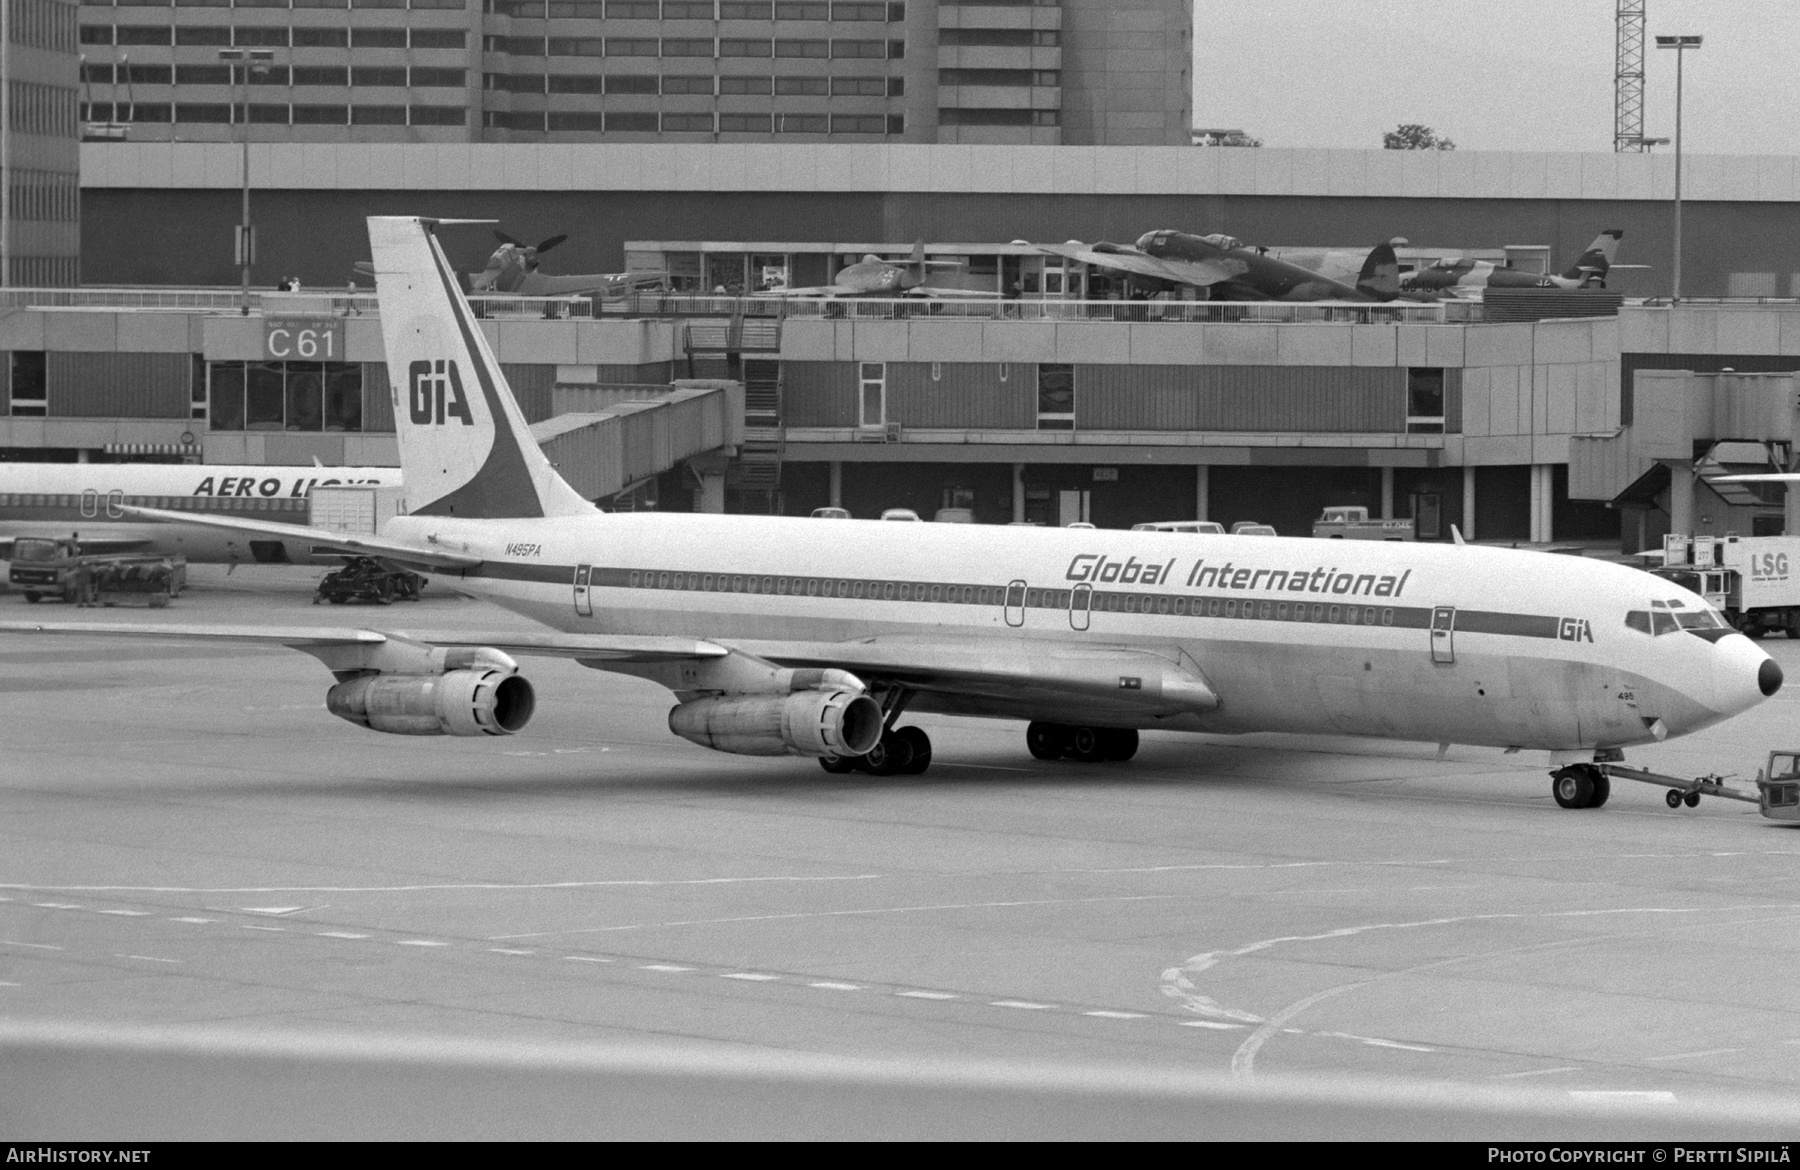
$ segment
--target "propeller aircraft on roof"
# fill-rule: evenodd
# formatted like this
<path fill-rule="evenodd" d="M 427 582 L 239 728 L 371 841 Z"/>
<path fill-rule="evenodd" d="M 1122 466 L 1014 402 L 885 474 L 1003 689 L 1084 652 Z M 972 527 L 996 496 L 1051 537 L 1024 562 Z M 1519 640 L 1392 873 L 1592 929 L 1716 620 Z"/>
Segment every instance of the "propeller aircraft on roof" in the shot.
<path fill-rule="evenodd" d="M 500 230 L 493 233 L 500 245 L 491 255 L 482 271 L 464 276 L 461 281 L 464 291 L 472 295 L 495 295 L 531 297 L 595 295 L 605 300 L 619 299 L 632 293 L 666 287 L 669 274 L 661 271 L 631 271 L 620 273 L 553 276 L 540 271 L 541 257 L 566 240 L 567 234 L 554 235 L 531 246 Z M 373 262 L 362 261 L 355 266 L 359 275 L 374 277 Z"/>
<path fill-rule="evenodd" d="M 925 256 L 924 242 L 916 241 L 909 258 L 902 264 L 886 260 L 872 253 L 840 270 L 830 285 L 770 289 L 753 295 L 786 297 L 907 296 L 934 297 L 1000 297 L 1000 292 L 971 290 L 929 284 L 927 270 L 931 268 L 965 268 L 961 261 L 928 260 Z"/>
<path fill-rule="evenodd" d="M 503 372 L 435 238 L 436 221 L 405 216 L 369 218 L 407 507 L 355 551 L 434 572 L 435 579 L 539 621 L 542 631 L 409 633 L 363 629 L 172 626 L 124 623 L 0 623 L 0 633 L 162 637 L 285 645 L 316 657 L 335 674 L 326 709 L 359 727 L 400 735 L 507 736 L 528 724 L 536 700 L 513 655 L 561 657 L 655 682 L 671 691 L 670 731 L 701 746 L 736 754 L 814 756 L 830 771 L 923 772 L 933 753 L 924 729 L 897 724 L 906 711 L 1021 720 L 1034 757 L 1129 760 L 1144 729 L 1224 734 L 1268 731 L 1376 737 L 1551 751 L 1554 796 L 1563 807 L 1598 807 L 1611 789 L 1603 764 L 1621 759 L 1622 749 L 1700 730 L 1764 702 L 1783 682 L 1779 666 L 1697 595 L 1626 566 L 1530 551 L 1469 546 L 1195 534 L 868 522 L 743 515 L 599 512 L 566 483 L 535 444 Z M 343 534 L 271 521 L 132 506 L 130 514 L 342 546 Z"/>
<path fill-rule="evenodd" d="M 1484 288 L 1536 288 L 1547 289 L 1604 288 L 1608 272 L 1614 268 L 1636 267 L 1614 264 L 1623 233 L 1623 229 L 1609 229 L 1600 233 L 1576 262 L 1560 274 L 1541 274 L 1512 268 L 1489 261 L 1458 257 L 1447 257 L 1403 275 L 1400 287 L 1407 292 L 1434 293 L 1461 298 L 1478 298 Z"/>
<path fill-rule="evenodd" d="M 1351 284 L 1224 234 L 1196 235 L 1170 230 L 1146 232 L 1133 246 L 1101 242 L 1090 245 L 1072 240 L 1062 245 L 1036 245 L 1038 250 L 1121 275 L 1132 286 L 1154 294 L 1183 286 L 1207 289 L 1208 299 L 1224 301 L 1319 301 L 1386 302 L 1400 297 L 1399 267 L 1392 243 L 1380 243 L 1365 256 Z"/>

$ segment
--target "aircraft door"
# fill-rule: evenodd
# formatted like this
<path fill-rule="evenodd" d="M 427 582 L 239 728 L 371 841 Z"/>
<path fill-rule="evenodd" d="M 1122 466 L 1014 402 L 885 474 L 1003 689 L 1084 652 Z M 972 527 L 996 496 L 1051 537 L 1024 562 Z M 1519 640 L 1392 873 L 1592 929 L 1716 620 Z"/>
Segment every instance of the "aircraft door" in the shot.
<path fill-rule="evenodd" d="M 1021 627 L 1025 622 L 1026 583 L 1021 579 L 1010 582 L 1006 590 L 1004 610 L 1006 624 L 1012 627 Z"/>
<path fill-rule="evenodd" d="M 1454 637 L 1455 611 L 1454 607 L 1438 607 L 1433 610 L 1430 632 L 1430 642 L 1432 661 L 1439 664 L 1454 664 Z"/>
<path fill-rule="evenodd" d="M 80 508 L 80 515 L 85 518 L 95 518 L 98 513 L 98 494 L 96 490 L 89 488 L 82 493 Z"/>
<path fill-rule="evenodd" d="M 1084 583 L 1078 585 L 1071 591 L 1069 617 L 1072 630 L 1083 631 L 1089 629 L 1092 592 L 1091 586 Z"/>
<path fill-rule="evenodd" d="M 578 616 L 592 616 L 592 609 L 590 591 L 591 565 L 582 564 L 575 566 L 573 584 L 575 610 Z"/>
<path fill-rule="evenodd" d="M 123 498 L 123 492 L 119 489 L 115 489 L 108 493 L 106 509 L 108 518 L 121 518 L 124 514 L 122 510 Z"/>

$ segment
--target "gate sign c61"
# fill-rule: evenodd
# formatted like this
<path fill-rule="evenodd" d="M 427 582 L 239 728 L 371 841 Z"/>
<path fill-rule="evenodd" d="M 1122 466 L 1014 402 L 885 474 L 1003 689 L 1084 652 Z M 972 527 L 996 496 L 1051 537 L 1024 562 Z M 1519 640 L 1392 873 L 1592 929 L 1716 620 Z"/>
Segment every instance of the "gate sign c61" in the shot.
<path fill-rule="evenodd" d="M 264 356 L 269 359 L 289 361 L 344 361 L 344 321 L 340 318 L 284 319 L 267 318 L 264 324 Z"/>

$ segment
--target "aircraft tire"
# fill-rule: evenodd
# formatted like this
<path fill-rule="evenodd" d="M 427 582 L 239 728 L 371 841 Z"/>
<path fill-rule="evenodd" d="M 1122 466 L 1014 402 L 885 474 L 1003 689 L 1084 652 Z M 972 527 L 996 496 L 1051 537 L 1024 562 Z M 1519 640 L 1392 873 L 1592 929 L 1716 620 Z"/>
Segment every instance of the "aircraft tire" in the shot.
<path fill-rule="evenodd" d="M 1036 759 L 1048 761 L 1060 759 L 1064 753 L 1069 730 L 1062 725 L 1044 722 L 1032 722 L 1027 729 L 1027 745 L 1031 755 Z"/>
<path fill-rule="evenodd" d="M 1701 794 L 1697 791 L 1685 793 L 1683 800 L 1687 807 L 1692 808 L 1697 807 L 1700 802 Z"/>
<path fill-rule="evenodd" d="M 1600 808 L 1606 804 L 1610 796 L 1610 778 L 1603 773 L 1596 772 L 1592 777 L 1593 791 L 1588 803 L 1587 808 Z"/>
<path fill-rule="evenodd" d="M 1665 796 L 1665 800 L 1668 806 L 1672 809 L 1679 809 L 1682 803 L 1683 795 L 1679 790 L 1673 789 L 1669 789 Z"/>
<path fill-rule="evenodd" d="M 897 728 L 894 734 L 899 738 L 906 740 L 911 750 L 911 756 L 906 766 L 900 769 L 901 774 L 915 775 L 924 773 L 931 764 L 933 752 L 932 745 L 929 737 L 923 729 L 915 726 Z"/>
<path fill-rule="evenodd" d="M 902 773 L 911 762 L 913 745 L 891 731 L 885 731 L 873 749 L 861 758 L 866 771 L 875 776 L 890 776 Z"/>
<path fill-rule="evenodd" d="M 42 601 L 42 594 L 35 591 L 27 591 L 24 595 L 25 599 L 28 603 L 36 604 Z"/>
<path fill-rule="evenodd" d="M 1594 792 L 1592 779 L 1587 769 L 1576 766 L 1564 767 L 1552 774 L 1552 789 L 1554 798 L 1560 807 L 1567 809 L 1587 808 Z"/>
<path fill-rule="evenodd" d="M 1068 754 L 1078 762 L 1087 763 L 1099 763 L 1109 758 L 1110 729 L 1100 728 L 1075 727 L 1069 738 Z"/>
<path fill-rule="evenodd" d="M 848 774 L 856 769 L 856 757 L 824 756 L 818 758 L 818 762 L 824 771 L 831 774 Z"/>
<path fill-rule="evenodd" d="M 1139 735 L 1137 729 L 1115 729 L 1109 733 L 1107 740 L 1106 759 L 1119 762 L 1127 761 L 1134 757 L 1139 747 Z"/>

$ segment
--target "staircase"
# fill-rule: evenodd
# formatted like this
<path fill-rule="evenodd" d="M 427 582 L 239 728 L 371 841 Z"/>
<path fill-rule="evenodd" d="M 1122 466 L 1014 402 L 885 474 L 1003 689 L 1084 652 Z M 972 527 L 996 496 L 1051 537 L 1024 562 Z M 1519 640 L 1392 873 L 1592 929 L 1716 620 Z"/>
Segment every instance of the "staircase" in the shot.
<path fill-rule="evenodd" d="M 683 345 L 691 376 L 700 376 L 697 361 L 723 359 L 726 376 L 744 383 L 744 443 L 726 471 L 726 490 L 737 492 L 742 510 L 773 513 L 781 511 L 780 478 L 785 442 L 782 407 L 780 352 L 781 324 L 780 319 L 738 316 L 726 319 L 690 320 L 683 325 Z"/>

